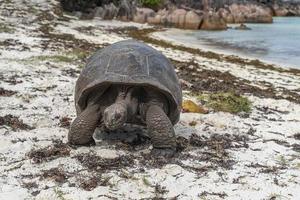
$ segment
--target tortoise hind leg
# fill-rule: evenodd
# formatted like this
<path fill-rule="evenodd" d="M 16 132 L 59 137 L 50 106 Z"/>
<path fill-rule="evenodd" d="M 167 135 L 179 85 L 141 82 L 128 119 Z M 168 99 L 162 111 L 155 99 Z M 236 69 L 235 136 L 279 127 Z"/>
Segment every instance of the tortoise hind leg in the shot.
<path fill-rule="evenodd" d="M 93 136 L 94 131 L 99 123 L 101 116 L 100 109 L 100 105 L 98 104 L 89 104 L 85 110 L 78 116 L 75 119 L 72 123 L 68 134 L 68 139 L 69 143 L 78 145 L 82 145 L 87 144 L 93 141 L 92 134 Z"/>
<path fill-rule="evenodd" d="M 152 142 L 153 148 L 152 153 L 154 156 L 158 156 L 171 157 L 175 154 L 176 150 L 176 139 L 175 134 L 172 123 L 168 117 L 165 113 L 161 106 L 154 104 L 149 106 L 146 112 L 146 122 L 148 131 Z"/>

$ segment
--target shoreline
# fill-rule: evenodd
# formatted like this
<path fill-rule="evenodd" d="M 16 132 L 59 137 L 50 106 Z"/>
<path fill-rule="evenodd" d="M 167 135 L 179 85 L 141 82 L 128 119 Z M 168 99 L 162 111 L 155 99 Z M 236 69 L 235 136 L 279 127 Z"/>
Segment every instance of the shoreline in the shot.
<path fill-rule="evenodd" d="M 126 32 L 129 36 L 140 40 L 167 48 L 171 48 L 173 49 L 185 51 L 193 54 L 197 54 L 201 56 L 205 57 L 209 59 L 215 59 L 219 61 L 223 60 L 227 62 L 238 64 L 247 65 L 252 65 L 258 68 L 272 70 L 280 72 L 286 72 L 291 73 L 295 75 L 300 75 L 300 69 L 284 66 L 279 65 L 275 63 L 268 63 L 259 59 L 253 58 L 253 59 L 236 55 L 221 53 L 215 52 L 211 50 L 206 51 L 201 48 L 187 46 L 182 44 L 178 41 L 173 41 L 166 38 L 158 35 L 159 32 L 170 30 L 170 28 L 161 28 L 153 27 L 155 28 L 133 29 L 122 28 L 117 31 Z M 150 37 L 153 33 L 156 37 Z M 176 29 L 179 30 L 181 29 Z"/>
<path fill-rule="evenodd" d="M 223 45 L 215 43 L 207 44 L 202 44 L 206 41 L 199 41 L 199 43 L 195 44 L 192 43 L 193 41 L 192 36 L 184 36 L 187 38 L 191 38 L 192 40 L 186 43 L 182 40 L 183 41 L 177 40 L 178 39 L 168 37 L 168 34 L 173 31 L 184 32 L 191 32 L 193 31 L 173 28 L 170 28 L 162 31 L 155 32 L 149 35 L 150 37 L 165 41 L 170 43 L 174 45 L 180 45 L 189 48 L 199 49 L 199 50 L 207 52 L 212 52 L 220 55 L 221 56 L 236 56 L 240 58 L 240 59 L 249 60 L 258 60 L 258 61 L 266 64 L 267 65 L 273 65 L 274 67 L 286 69 L 299 70 L 299 67 L 292 65 L 280 63 L 280 62 L 265 60 L 264 59 L 255 57 L 256 56 L 245 55 L 245 53 L 240 53 L 236 52 L 240 48 L 236 48 L 228 46 L 229 48 L 225 50 L 221 50 L 222 46 Z M 197 40 L 198 41 L 196 38 L 195 41 Z M 209 40 L 208 43 L 210 43 Z"/>
<path fill-rule="evenodd" d="M 232 90 L 242 94 L 250 94 L 265 98 L 286 99 L 292 102 L 299 103 L 299 89 L 293 87 L 285 86 L 281 88 L 281 92 L 277 93 L 279 88 L 275 89 L 264 80 L 274 79 L 277 76 L 289 76 L 300 77 L 300 69 L 288 68 L 283 68 L 277 65 L 269 64 L 256 59 L 252 60 L 230 55 L 230 56 L 209 51 L 204 51 L 201 49 L 188 47 L 181 45 L 177 45 L 161 39 L 151 37 L 152 34 L 165 29 L 153 28 L 136 29 L 127 27 L 125 27 L 120 29 L 115 29 L 115 32 L 119 34 L 122 33 L 132 38 L 137 39 L 152 45 L 158 49 L 162 48 L 163 52 L 167 49 L 170 50 L 169 58 L 175 66 L 179 66 L 180 70 L 184 71 L 190 65 L 194 65 L 201 69 L 201 71 L 190 72 L 185 72 L 183 76 L 185 80 L 190 80 L 194 88 L 189 88 L 189 90 L 193 90 L 195 95 L 207 89 L 200 84 L 198 86 L 198 79 L 193 76 L 197 74 L 203 80 L 208 76 L 212 76 L 217 79 L 226 84 L 222 86 L 216 86 L 221 88 L 225 91 L 230 90 L 231 87 L 236 89 Z M 179 57 L 172 57 L 172 54 L 179 54 L 184 53 Z M 235 86 L 240 85 L 241 89 L 235 88 Z M 209 65 L 209 67 L 204 67 L 205 65 Z M 256 82 L 260 83 L 257 86 Z M 241 83 L 240 80 L 244 80 Z M 220 90 L 217 89 L 215 92 Z M 271 78 L 268 74 L 272 76 Z"/>

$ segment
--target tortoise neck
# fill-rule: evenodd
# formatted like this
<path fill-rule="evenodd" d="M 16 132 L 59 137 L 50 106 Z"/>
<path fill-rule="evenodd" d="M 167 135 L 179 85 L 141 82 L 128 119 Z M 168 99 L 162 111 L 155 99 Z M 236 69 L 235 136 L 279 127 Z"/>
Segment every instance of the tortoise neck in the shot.
<path fill-rule="evenodd" d="M 127 119 L 130 119 L 136 114 L 138 105 L 138 100 L 134 94 L 133 94 L 136 89 L 134 86 L 128 86 L 124 85 L 126 86 L 120 86 L 117 98 L 116 99 L 115 103 L 126 107 L 127 113 Z"/>
<path fill-rule="evenodd" d="M 124 100 L 128 99 L 129 95 L 131 95 L 132 91 L 132 86 L 129 86 L 123 85 L 119 87 L 118 95 L 116 99 L 116 102 L 124 101 Z"/>

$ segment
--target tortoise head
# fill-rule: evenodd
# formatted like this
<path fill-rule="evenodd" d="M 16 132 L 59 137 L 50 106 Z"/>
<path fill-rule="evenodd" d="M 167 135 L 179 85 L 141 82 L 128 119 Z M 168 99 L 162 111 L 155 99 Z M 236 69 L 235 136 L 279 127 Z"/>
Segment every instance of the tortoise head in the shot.
<path fill-rule="evenodd" d="M 104 120 L 105 127 L 111 130 L 115 130 L 122 127 L 126 122 L 127 120 L 127 108 L 125 102 L 124 104 L 119 102 L 117 103 L 115 103 L 108 107 L 104 110 L 104 114 L 103 118 Z"/>

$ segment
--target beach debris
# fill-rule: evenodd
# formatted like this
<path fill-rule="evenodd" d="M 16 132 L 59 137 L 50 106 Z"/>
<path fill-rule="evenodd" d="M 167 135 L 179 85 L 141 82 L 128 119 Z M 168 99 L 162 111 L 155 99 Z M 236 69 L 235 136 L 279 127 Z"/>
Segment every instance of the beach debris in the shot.
<path fill-rule="evenodd" d="M 66 173 L 63 169 L 55 167 L 56 168 L 52 168 L 48 170 L 43 170 L 43 172 L 41 176 L 41 178 L 46 179 L 51 179 L 58 183 L 62 183 L 66 182 L 66 181 L 68 177 Z"/>
<path fill-rule="evenodd" d="M 193 120 L 194 121 L 189 122 L 189 125 L 194 127 L 195 126 L 197 125 L 197 121 Z"/>
<path fill-rule="evenodd" d="M 99 186 L 107 186 L 109 185 L 109 181 L 111 177 L 104 177 L 106 178 L 100 177 L 102 176 L 97 174 L 91 177 L 87 177 L 87 178 L 83 180 L 79 180 L 80 182 L 80 186 L 79 184 L 80 188 L 81 188 L 87 191 L 91 191 L 95 188 Z"/>
<path fill-rule="evenodd" d="M 15 74 L 10 76 L 4 76 L 0 74 L 0 79 L 5 82 L 10 84 L 11 85 L 15 85 L 23 82 L 23 80 L 21 80 L 22 77 L 18 75 Z M 0 90 L 2 89 L 4 88 L 0 88 Z"/>
<path fill-rule="evenodd" d="M 0 88 L 0 96 L 9 97 L 17 93 L 17 92 L 9 90 L 3 89 L 5 88 Z"/>
<path fill-rule="evenodd" d="M 223 199 L 228 196 L 225 192 L 210 192 L 205 191 L 201 192 L 198 196 L 201 198 L 199 199 L 205 199 L 209 196 L 219 197 L 219 198 Z"/>
<path fill-rule="evenodd" d="M 41 163 L 45 161 L 50 161 L 55 159 L 59 157 L 69 156 L 70 154 L 70 148 L 66 143 L 62 143 L 62 141 L 58 140 L 56 141 L 55 141 L 53 145 L 45 147 L 46 148 L 36 149 L 32 149 L 29 153 L 28 151 L 27 155 L 31 160 L 32 158 L 33 163 Z"/>
<path fill-rule="evenodd" d="M 71 118 L 70 118 L 66 116 L 65 116 L 61 118 L 59 124 L 60 127 L 67 128 L 67 130 L 70 126 L 71 122 Z"/>
<path fill-rule="evenodd" d="M 183 112 L 198 113 L 207 114 L 208 112 L 209 111 L 205 108 L 197 104 L 191 100 L 184 100 L 182 104 L 182 108 Z"/>
<path fill-rule="evenodd" d="M 22 130 L 30 130 L 34 128 L 26 124 L 21 120 L 17 117 L 10 114 L 8 115 L 6 115 L 2 117 L 0 117 L 0 126 L 7 126 L 11 127 L 13 131 Z"/>
<path fill-rule="evenodd" d="M 24 182 L 22 183 L 22 187 L 29 189 L 36 188 L 38 188 L 38 184 L 35 182 L 30 182 L 32 181 L 28 182 Z"/>
<path fill-rule="evenodd" d="M 115 158 L 104 158 L 99 156 L 92 152 L 88 153 L 84 153 L 76 155 L 75 158 L 77 160 L 85 167 L 89 170 L 92 171 L 99 172 L 103 172 L 112 170 L 123 169 L 123 168 L 133 166 L 134 162 L 134 158 L 129 155 L 120 156 Z"/>
<path fill-rule="evenodd" d="M 182 86 L 186 86 L 186 87 L 190 88 L 194 85 L 193 84 L 183 79 L 179 79 L 180 82 Z"/>
<path fill-rule="evenodd" d="M 292 136 L 297 140 L 300 140 L 300 133 L 297 133 Z"/>
<path fill-rule="evenodd" d="M 74 77 L 78 77 L 78 76 L 80 72 L 80 70 L 75 70 L 77 69 L 68 68 L 70 69 L 66 69 L 62 70 L 62 74 L 66 76 Z"/>
<path fill-rule="evenodd" d="M 87 180 L 82 181 L 80 185 L 81 188 L 87 191 L 91 191 L 98 186 L 98 181 L 99 181 L 97 177 L 93 177 Z"/>

